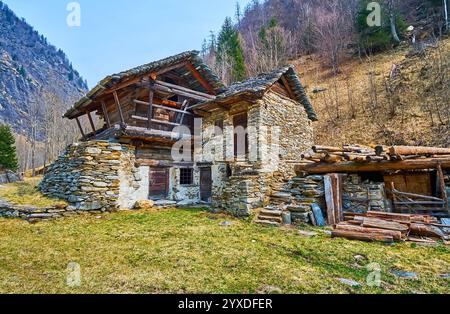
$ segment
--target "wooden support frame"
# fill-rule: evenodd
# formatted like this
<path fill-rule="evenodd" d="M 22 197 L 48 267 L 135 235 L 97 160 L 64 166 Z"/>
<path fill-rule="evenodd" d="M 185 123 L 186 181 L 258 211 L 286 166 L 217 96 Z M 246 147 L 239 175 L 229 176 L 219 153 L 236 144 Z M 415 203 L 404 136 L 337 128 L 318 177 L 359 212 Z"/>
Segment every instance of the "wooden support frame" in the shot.
<path fill-rule="evenodd" d="M 91 112 L 87 112 L 86 114 L 87 114 L 89 122 L 93 132 L 94 134 L 96 131 L 95 124 L 94 124 L 91 114 Z"/>
<path fill-rule="evenodd" d="M 107 109 L 106 105 L 104 101 L 101 102 L 103 114 L 107 127 L 110 128 L 111 126 L 111 124 Z"/>
<path fill-rule="evenodd" d="M 76 117 L 75 119 L 79 128 L 80 131 L 83 139 L 87 138 L 86 137 L 86 136 L 82 127 L 81 123 L 79 119 L 79 117 Z"/>
<path fill-rule="evenodd" d="M 123 113 L 120 102 L 117 92 L 118 91 L 114 91 L 113 93 L 115 101 L 115 103 L 119 113 L 121 123 L 123 124 L 125 123 Z"/>
<path fill-rule="evenodd" d="M 449 214 L 450 217 L 450 210 L 446 188 L 444 176 L 441 163 L 439 163 L 437 167 L 437 172 L 439 183 L 440 188 L 441 192 L 441 195 L 445 203 L 445 207 Z"/>
<path fill-rule="evenodd" d="M 155 84 L 160 85 L 164 87 L 180 91 L 190 95 L 201 97 L 203 99 L 215 100 L 213 99 L 217 98 L 213 95 L 208 94 L 197 91 L 181 86 L 161 81 L 157 80 L 156 82 L 155 80 Z"/>

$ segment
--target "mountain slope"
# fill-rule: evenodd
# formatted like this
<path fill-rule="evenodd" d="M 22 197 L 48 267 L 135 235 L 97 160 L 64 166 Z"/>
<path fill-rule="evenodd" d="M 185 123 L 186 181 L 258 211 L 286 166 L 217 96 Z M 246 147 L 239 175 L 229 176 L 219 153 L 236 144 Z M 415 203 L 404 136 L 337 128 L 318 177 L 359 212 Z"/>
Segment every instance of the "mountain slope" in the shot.
<path fill-rule="evenodd" d="M 294 61 L 303 83 L 306 84 L 311 101 L 319 116 L 319 121 L 315 126 L 317 144 L 329 145 L 350 144 L 423 145 L 450 147 L 450 38 L 435 43 L 420 54 L 411 54 L 414 49 L 407 45 L 369 58 L 351 59 L 343 64 L 341 74 L 333 76 L 320 57 L 316 55 L 306 56 Z"/>
<path fill-rule="evenodd" d="M 48 43 L 45 37 L 41 35 L 23 20 L 18 18 L 7 6 L 0 1 L 0 123 L 9 123 L 17 134 L 29 135 L 31 121 L 37 117 L 41 122 L 45 114 L 44 109 L 46 100 L 52 95 L 52 106 L 68 107 L 79 98 L 87 90 L 87 85 L 80 75 L 73 68 L 63 51 L 57 49 Z M 38 138 L 43 139 L 42 131 L 38 131 Z"/>

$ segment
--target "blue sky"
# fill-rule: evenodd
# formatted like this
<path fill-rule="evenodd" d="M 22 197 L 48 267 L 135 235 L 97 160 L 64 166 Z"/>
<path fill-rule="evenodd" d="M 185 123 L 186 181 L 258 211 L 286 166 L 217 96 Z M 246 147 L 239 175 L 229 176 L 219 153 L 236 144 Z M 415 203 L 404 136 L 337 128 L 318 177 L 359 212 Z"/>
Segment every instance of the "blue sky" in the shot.
<path fill-rule="evenodd" d="M 226 16 L 234 16 L 236 2 L 240 3 L 243 9 L 251 0 L 133 0 L 129 1 L 121 0 L 78 0 L 81 10 L 81 27 L 68 27 L 66 20 L 70 12 L 65 9 L 70 0 L 2 0 L 20 17 L 24 17 L 35 29 L 48 38 L 50 43 L 64 50 L 73 64 L 83 77 L 87 79 L 90 88 L 107 75 L 187 50 L 200 49 L 204 38 L 208 36 L 211 30 L 218 32 Z"/>

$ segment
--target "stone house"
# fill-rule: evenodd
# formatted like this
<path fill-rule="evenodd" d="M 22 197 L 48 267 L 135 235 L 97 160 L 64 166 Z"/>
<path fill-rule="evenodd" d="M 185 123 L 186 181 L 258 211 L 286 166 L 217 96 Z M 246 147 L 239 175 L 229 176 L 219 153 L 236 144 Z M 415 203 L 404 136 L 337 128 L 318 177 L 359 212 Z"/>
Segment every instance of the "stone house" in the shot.
<path fill-rule="evenodd" d="M 225 87 L 201 59 L 196 51 L 187 52 L 106 77 L 65 114 L 66 118 L 77 121 L 82 137 L 80 143 L 71 145 L 49 169 L 40 187 L 43 193 L 67 200 L 76 210 L 108 210 L 132 208 L 137 201 L 152 199 L 162 204 L 185 205 L 204 202 L 239 215 L 249 215 L 253 209 L 266 205 L 271 195 L 280 188 L 283 181 L 294 175 L 294 164 L 313 143 L 312 122 L 318 119 L 292 66 L 287 67 Z M 82 120 L 83 116 L 91 131 L 87 132 Z"/>

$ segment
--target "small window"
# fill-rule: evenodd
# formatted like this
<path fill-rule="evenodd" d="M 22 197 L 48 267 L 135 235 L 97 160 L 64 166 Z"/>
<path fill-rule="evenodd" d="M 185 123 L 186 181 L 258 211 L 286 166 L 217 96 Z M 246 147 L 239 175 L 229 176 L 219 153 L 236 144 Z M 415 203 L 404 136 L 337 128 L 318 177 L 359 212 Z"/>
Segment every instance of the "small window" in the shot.
<path fill-rule="evenodd" d="M 181 168 L 180 171 L 180 185 L 192 185 L 193 183 L 193 169 L 185 168 Z"/>

